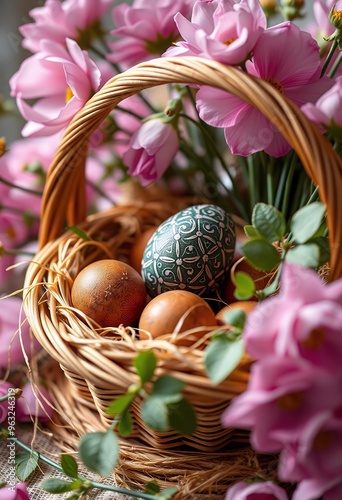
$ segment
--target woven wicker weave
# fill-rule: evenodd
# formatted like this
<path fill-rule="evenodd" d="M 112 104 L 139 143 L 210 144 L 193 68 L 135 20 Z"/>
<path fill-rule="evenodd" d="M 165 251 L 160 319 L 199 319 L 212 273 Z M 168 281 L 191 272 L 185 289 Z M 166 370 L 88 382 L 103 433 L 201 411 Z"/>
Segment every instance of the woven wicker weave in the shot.
<path fill-rule="evenodd" d="M 142 485 L 150 476 L 159 477 L 164 484 L 181 484 L 180 498 L 223 498 L 227 485 L 254 474 L 267 478 L 274 476 L 274 467 L 248 449 L 236 450 L 236 446 L 246 441 L 246 432 L 221 428 L 220 416 L 233 397 L 245 390 L 251 360 L 246 357 L 228 379 L 216 386 L 209 381 L 204 370 L 201 342 L 191 347 L 177 347 L 166 339 L 138 340 L 133 328 L 112 329 L 104 336 L 82 314 L 71 307 L 70 293 L 74 278 L 83 267 L 92 261 L 109 256 L 124 259 L 136 235 L 150 226 L 157 224 L 182 207 L 182 201 L 170 205 L 154 202 L 114 208 L 86 219 L 84 164 L 90 135 L 120 101 L 144 89 L 168 83 L 204 84 L 227 90 L 256 107 L 271 120 L 297 152 L 309 176 L 319 188 L 320 198 L 326 205 L 331 248 L 330 280 L 342 276 L 342 261 L 339 257 L 342 229 L 338 219 L 342 204 L 339 191 L 342 168 L 341 160 L 318 130 L 272 86 L 233 67 L 227 67 L 213 61 L 183 57 L 158 59 L 141 64 L 110 80 L 82 109 L 69 126 L 57 151 L 49 172 L 44 193 L 40 234 L 40 250 L 27 271 L 24 296 L 24 307 L 34 335 L 50 356 L 58 363 L 62 370 L 50 375 L 54 397 L 68 433 L 60 440 L 74 442 L 70 427 L 79 435 L 91 429 L 103 429 L 109 423 L 105 412 L 109 402 L 127 391 L 128 386 L 138 381 L 132 362 L 139 351 L 152 348 L 158 359 L 157 375 L 168 373 L 186 382 L 185 396 L 195 407 L 198 418 L 198 428 L 194 436 L 179 436 L 176 432 L 158 433 L 146 428 L 139 416 L 139 403 L 133 406 L 135 425 L 134 441 L 123 442 L 119 470 L 122 480 Z M 83 241 L 71 232 L 63 233 L 65 225 L 77 225 L 86 231 L 92 241 Z"/>

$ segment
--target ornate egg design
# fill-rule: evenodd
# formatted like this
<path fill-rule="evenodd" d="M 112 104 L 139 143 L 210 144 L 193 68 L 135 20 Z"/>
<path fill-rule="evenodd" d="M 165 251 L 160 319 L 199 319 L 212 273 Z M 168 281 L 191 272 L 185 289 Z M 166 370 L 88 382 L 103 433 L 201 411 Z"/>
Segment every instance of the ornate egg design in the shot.
<path fill-rule="evenodd" d="M 218 206 L 209 204 L 202 204 L 193 206 L 183 210 L 172 216 L 160 225 L 148 242 L 143 255 L 141 273 L 151 297 L 167 291 L 176 289 L 187 290 L 202 296 L 207 294 L 218 286 L 224 278 L 233 258 L 235 246 L 235 226 L 231 216 Z"/>

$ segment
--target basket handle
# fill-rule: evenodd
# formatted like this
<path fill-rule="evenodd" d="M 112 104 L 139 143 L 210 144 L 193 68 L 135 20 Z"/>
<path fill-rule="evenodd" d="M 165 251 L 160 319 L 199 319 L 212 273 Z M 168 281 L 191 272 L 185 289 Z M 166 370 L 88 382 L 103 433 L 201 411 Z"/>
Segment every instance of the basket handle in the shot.
<path fill-rule="evenodd" d="M 329 143 L 314 124 L 309 121 L 298 108 L 271 85 L 263 80 L 252 76 L 234 67 L 224 65 L 215 61 L 194 57 L 164 57 L 139 64 L 109 80 L 85 105 L 70 123 L 57 150 L 49 170 L 43 195 L 39 241 L 41 247 L 61 234 L 66 220 L 69 225 L 79 224 L 86 216 L 85 183 L 84 167 L 90 136 L 118 103 L 123 100 L 145 89 L 169 83 L 208 85 L 228 91 L 255 107 L 272 122 L 297 153 L 308 175 L 319 189 L 320 199 L 326 206 L 331 252 L 329 280 L 333 280 L 342 276 L 342 260 L 339 255 L 342 238 L 342 225 L 339 219 L 341 213 L 342 201 L 339 189 L 342 176 L 342 161 Z"/>

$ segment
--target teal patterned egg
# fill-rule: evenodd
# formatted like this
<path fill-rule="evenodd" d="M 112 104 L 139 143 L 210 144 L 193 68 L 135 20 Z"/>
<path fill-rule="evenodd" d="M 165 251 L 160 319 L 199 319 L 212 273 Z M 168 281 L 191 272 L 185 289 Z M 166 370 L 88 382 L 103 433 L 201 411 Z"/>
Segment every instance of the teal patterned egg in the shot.
<path fill-rule="evenodd" d="M 190 291 L 204 297 L 218 286 L 224 278 L 233 258 L 235 247 L 235 225 L 230 215 L 218 206 L 209 204 L 202 204 L 189 207 L 172 216 L 161 224 L 148 242 L 143 255 L 141 273 L 150 295 L 153 297 L 167 291 L 178 289 Z"/>

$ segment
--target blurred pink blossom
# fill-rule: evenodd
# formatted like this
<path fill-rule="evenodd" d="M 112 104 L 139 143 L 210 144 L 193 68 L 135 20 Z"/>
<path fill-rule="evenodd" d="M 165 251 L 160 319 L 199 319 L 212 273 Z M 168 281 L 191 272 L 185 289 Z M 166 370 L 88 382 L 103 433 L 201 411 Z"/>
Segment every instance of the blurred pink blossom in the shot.
<path fill-rule="evenodd" d="M 315 123 L 324 127 L 325 131 L 328 131 L 333 137 L 342 138 L 342 76 L 336 78 L 335 83 L 331 88 L 320 97 L 315 104 L 311 103 L 304 104 L 301 109 L 308 118 Z"/>
<path fill-rule="evenodd" d="M 288 498 L 287 494 L 284 489 L 277 485 L 269 481 L 265 482 L 261 481 L 257 481 L 251 483 L 239 482 L 230 487 L 224 500 L 287 500 Z"/>
<path fill-rule="evenodd" d="M 16 407 L 16 417 L 19 422 L 31 422 L 32 418 L 36 418 L 41 422 L 49 421 L 53 414 L 53 410 L 49 403 L 51 403 L 51 399 L 45 387 L 41 385 L 35 386 L 33 387 L 29 382 L 22 387 L 22 396 L 17 400 Z"/>
<path fill-rule="evenodd" d="M 323 500 L 340 500 L 342 497 L 342 478 L 340 473 L 339 476 L 332 479 L 325 480 L 321 478 L 313 478 L 301 481 L 298 485 L 292 497 L 292 500 L 314 500 L 323 498 Z"/>
<path fill-rule="evenodd" d="M 131 140 L 129 149 L 123 154 L 123 162 L 128 168 L 128 174 L 139 178 L 142 185 L 145 186 L 159 179 L 165 172 L 170 165 L 179 148 L 179 139 L 177 131 L 171 123 L 164 123 L 161 119 L 157 118 L 155 119 L 150 119 L 143 123 L 137 131 L 133 135 Z"/>
<path fill-rule="evenodd" d="M 98 67 L 90 58 L 86 51 L 82 51 L 75 41 L 67 38 L 65 47 L 46 40 L 42 42 L 42 50 L 25 60 L 18 71 L 10 80 L 11 95 L 16 97 L 18 107 L 23 117 L 28 121 L 22 132 L 23 136 L 45 136 L 54 134 L 64 129 L 73 117 L 83 106 L 93 93 L 99 89 L 101 81 L 101 73 Z M 32 107 L 26 103 L 26 99 L 39 99 Z"/>
<path fill-rule="evenodd" d="M 337 477 L 341 479 L 342 449 L 342 420 L 341 415 L 338 419 L 333 412 L 322 410 L 322 412 L 314 416 L 305 428 L 297 441 L 286 445 L 280 456 L 278 473 L 280 480 L 294 482 L 298 482 L 304 479 L 310 479 L 314 478 L 321 479 L 325 482 L 329 482 Z"/>
<path fill-rule="evenodd" d="M 175 14 L 179 12 L 186 17 L 190 16 L 194 0 L 135 0 L 131 6 L 123 3 L 113 9 L 113 18 L 116 28 L 110 32 L 116 39 L 108 44 L 111 51 L 107 59 L 115 63 L 120 63 L 124 69 L 137 63 L 154 58 L 162 54 L 175 41 L 180 37 L 174 19 Z"/>
<path fill-rule="evenodd" d="M 187 55 L 200 56 L 218 61 L 227 64 L 239 64 L 246 60 L 262 32 L 266 27 L 266 18 L 259 0 L 241 0 L 237 2 L 230 0 L 214 0 L 210 2 L 203 0 L 197 0 L 194 6 L 190 23 L 180 12 L 174 17 L 177 27 L 184 40 L 176 43 L 174 47 L 169 48 L 164 55 L 169 56 Z"/>
<path fill-rule="evenodd" d="M 10 389 L 14 389 L 14 385 L 9 382 L 5 381 L 1 380 L 3 381 L 0 381 L 0 397 L 6 396 L 8 394 L 9 390 Z M 7 400 L 4 400 L 6 401 L 0 402 L 0 423 L 4 422 L 6 420 L 8 413 L 8 409 L 9 405 Z"/>
<path fill-rule="evenodd" d="M 254 449 L 259 452 L 276 452 L 281 450 L 285 444 L 299 439 L 314 417 L 324 409 L 328 411 L 341 405 L 341 378 L 320 369 L 304 360 L 300 361 L 289 358 L 269 357 L 253 364 L 247 390 L 234 399 L 222 416 L 222 422 L 227 427 L 247 428 L 252 429 L 251 442 Z"/>
<path fill-rule="evenodd" d="M 15 296 L 11 297 L 2 297 L 0 303 L 0 368 L 8 369 L 9 362 L 12 369 L 18 363 L 24 360 L 23 348 L 29 358 L 40 348 L 38 341 L 31 336 L 29 326 L 25 319 L 25 315 L 22 309 L 22 300 L 18 297 Z M 21 341 L 23 345 L 22 349 Z"/>
<path fill-rule="evenodd" d="M 5 487 L 0 488 L 0 500 L 30 500 L 29 494 L 25 482 L 19 482 L 15 486 L 7 485 L 3 486 Z"/>
<path fill-rule="evenodd" d="M 32 9 L 29 13 L 35 22 L 22 25 L 19 29 L 24 38 L 22 43 L 23 47 L 33 52 L 37 52 L 41 50 L 43 40 L 49 40 L 55 43 L 64 45 L 66 38 L 71 38 L 78 41 L 81 35 L 81 32 L 87 29 L 91 30 L 92 24 L 103 16 L 110 6 L 113 5 L 115 0 L 66 0 L 62 2 L 59 0 L 46 0 L 45 5 Z"/>
<path fill-rule="evenodd" d="M 309 34 L 300 30 L 294 23 L 286 22 L 267 29 L 259 37 L 253 51 L 252 61 L 247 61 L 246 66 L 248 73 L 266 80 L 292 101 L 299 106 L 307 102 L 316 102 L 320 95 L 325 92 L 332 86 L 333 82 L 327 77 L 320 78 L 320 68 L 319 47 Z M 292 148 L 283 137 L 263 114 L 253 107 L 233 95 L 218 89 L 204 86 L 198 90 L 197 99 L 197 104 L 200 115 L 203 120 L 214 127 L 221 127 L 225 129 L 225 139 L 233 154 L 246 156 L 258 151 L 264 150 L 267 154 L 277 157 L 284 155 Z"/>
<path fill-rule="evenodd" d="M 268 356 L 288 356 L 305 359 L 318 366 L 341 373 L 342 343 L 340 332 L 342 321 L 342 279 L 326 285 L 318 274 L 313 270 L 292 264 L 285 263 L 282 270 L 280 293 L 276 296 L 264 300 L 248 315 L 245 328 L 243 333 L 247 351 L 256 359 L 262 359 Z"/>

